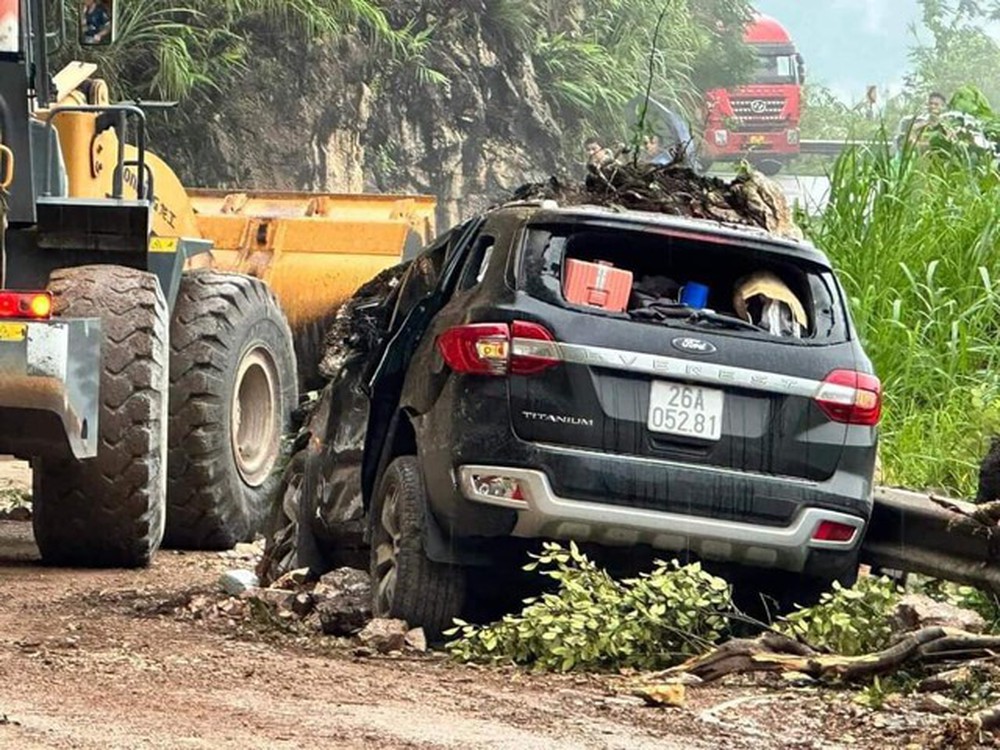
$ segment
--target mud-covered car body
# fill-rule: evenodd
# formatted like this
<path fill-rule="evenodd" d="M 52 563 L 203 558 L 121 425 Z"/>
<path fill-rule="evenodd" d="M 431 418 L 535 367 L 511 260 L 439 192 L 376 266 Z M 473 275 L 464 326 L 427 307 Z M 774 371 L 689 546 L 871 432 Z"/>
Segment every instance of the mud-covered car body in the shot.
<path fill-rule="evenodd" d="M 372 346 L 347 358 L 331 383 L 325 420 L 324 459 L 315 461 L 314 505 L 302 515 L 328 540 L 360 540 L 371 526 L 365 519 L 386 468 L 400 456 L 413 456 L 422 478 L 422 551 L 435 563 L 464 566 L 490 563 L 491 542 L 516 538 L 570 539 L 612 547 L 646 546 L 655 550 L 686 551 L 704 559 L 789 571 L 824 582 L 852 576 L 870 513 L 880 400 L 879 386 L 852 326 L 841 288 L 825 255 L 807 243 L 780 240 L 761 231 L 646 213 L 546 204 L 505 205 L 442 236 L 411 263 L 390 296 L 368 302 L 382 327 Z M 711 313 L 676 308 L 657 320 L 568 303 L 560 281 L 568 259 L 605 260 L 644 275 L 669 273 L 709 282 Z M 734 319 L 731 289 L 741 278 L 762 268 L 783 278 L 803 302 L 809 321 L 800 337 L 781 337 Z"/>

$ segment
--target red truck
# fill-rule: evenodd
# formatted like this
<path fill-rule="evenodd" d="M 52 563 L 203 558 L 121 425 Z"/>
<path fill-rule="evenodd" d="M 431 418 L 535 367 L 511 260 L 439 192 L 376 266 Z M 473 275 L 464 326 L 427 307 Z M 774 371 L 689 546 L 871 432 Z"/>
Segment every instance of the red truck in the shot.
<path fill-rule="evenodd" d="M 704 139 L 700 159 L 706 167 L 715 162 L 734 162 L 746 158 L 766 174 L 776 174 L 785 163 L 799 154 L 800 124 L 803 85 L 805 77 L 804 61 L 787 30 L 773 18 L 757 14 L 744 33 L 744 41 L 756 51 L 757 59 L 750 83 L 727 89 L 714 89 L 705 93 Z"/>

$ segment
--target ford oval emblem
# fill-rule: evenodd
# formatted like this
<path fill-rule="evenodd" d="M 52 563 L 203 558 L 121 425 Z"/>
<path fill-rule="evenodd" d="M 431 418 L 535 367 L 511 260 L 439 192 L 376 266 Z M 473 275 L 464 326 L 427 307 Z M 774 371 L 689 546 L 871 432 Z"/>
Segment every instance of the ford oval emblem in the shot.
<path fill-rule="evenodd" d="M 694 354 L 705 355 L 711 354 L 717 352 L 717 347 L 706 341 L 700 339 L 689 337 L 680 337 L 673 339 L 672 344 L 675 348 L 681 351 Z"/>

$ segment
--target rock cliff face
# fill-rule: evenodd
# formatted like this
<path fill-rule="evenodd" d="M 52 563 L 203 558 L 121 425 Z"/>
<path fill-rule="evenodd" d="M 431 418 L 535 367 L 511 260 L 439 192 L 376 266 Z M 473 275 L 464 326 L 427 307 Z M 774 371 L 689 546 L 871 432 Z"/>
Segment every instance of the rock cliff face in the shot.
<path fill-rule="evenodd" d="M 428 80 L 417 63 L 388 62 L 388 53 L 351 39 L 326 48 L 258 50 L 246 75 L 211 106 L 187 110 L 191 124 L 157 140 L 155 147 L 170 159 L 186 184 L 211 187 L 295 189 L 348 192 L 370 191 L 430 193 L 439 200 L 438 226 L 441 230 L 503 196 L 523 182 L 540 178 L 558 169 L 562 134 L 538 85 L 530 57 L 491 37 L 469 13 L 438 20 L 433 39 L 423 56 L 422 66 L 441 72 L 448 82 Z"/>

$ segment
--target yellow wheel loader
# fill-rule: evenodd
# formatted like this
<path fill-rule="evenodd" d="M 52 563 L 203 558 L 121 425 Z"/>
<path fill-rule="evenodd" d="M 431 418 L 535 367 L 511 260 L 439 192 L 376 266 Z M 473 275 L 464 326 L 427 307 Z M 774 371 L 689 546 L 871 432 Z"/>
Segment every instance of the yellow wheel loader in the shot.
<path fill-rule="evenodd" d="M 147 566 L 161 543 L 187 549 L 225 549 L 256 534 L 265 514 L 265 501 L 280 472 L 282 438 L 300 390 L 315 386 L 323 333 L 332 313 L 361 283 L 423 244 L 433 233 L 434 199 L 423 196 L 233 193 L 186 189 L 169 166 L 146 148 L 146 104 L 112 103 L 93 63 L 73 63 L 50 77 L 46 45 L 60 30 L 46 35 L 45 0 L 0 0 L 0 452 L 32 461 L 33 521 L 37 544 L 46 563 L 85 566 Z M 115 3 L 105 0 L 80 10 L 81 43 L 97 46 L 114 43 Z"/>

